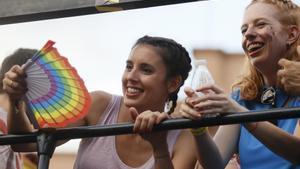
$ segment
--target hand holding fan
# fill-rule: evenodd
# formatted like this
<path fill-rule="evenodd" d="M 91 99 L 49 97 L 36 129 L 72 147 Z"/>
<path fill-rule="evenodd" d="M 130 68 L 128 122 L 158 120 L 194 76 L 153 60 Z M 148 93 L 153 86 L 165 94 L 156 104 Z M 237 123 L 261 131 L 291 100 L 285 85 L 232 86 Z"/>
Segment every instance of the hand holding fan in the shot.
<path fill-rule="evenodd" d="M 62 127 L 83 117 L 87 112 L 91 102 L 90 96 L 85 86 L 83 81 L 78 74 L 74 67 L 70 65 L 67 59 L 59 54 L 56 48 L 53 47 L 54 43 L 53 41 L 48 41 L 41 50 L 40 50 L 29 60 L 22 66 L 27 76 L 26 79 L 28 90 L 25 95 L 25 101 L 28 109 L 27 114 L 35 128 L 52 127 Z"/>

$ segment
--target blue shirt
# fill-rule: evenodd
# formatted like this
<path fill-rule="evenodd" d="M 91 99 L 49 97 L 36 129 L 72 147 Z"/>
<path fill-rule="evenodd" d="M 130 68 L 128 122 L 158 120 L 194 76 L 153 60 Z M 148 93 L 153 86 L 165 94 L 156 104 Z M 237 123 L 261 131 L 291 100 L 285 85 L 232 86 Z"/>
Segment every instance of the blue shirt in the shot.
<path fill-rule="evenodd" d="M 258 140 L 250 133 L 249 133 L 247 129 L 242 126 L 241 128 L 238 148 L 240 160 L 241 168 L 244 169 L 300 169 L 300 165 L 295 166 L 288 161 L 279 156 L 271 151 Z M 252 100 L 252 101 L 247 100 L 243 100 L 240 96 L 240 91 L 238 90 L 232 93 L 232 98 L 245 107 L 250 110 L 264 110 L 272 108 L 272 105 L 263 104 L 257 101 Z M 287 100 L 290 98 L 288 105 L 288 107 L 296 107 L 300 106 L 300 97 L 295 97 L 289 96 L 281 90 L 276 89 L 276 97 L 275 104 L 277 108 L 283 107 Z M 284 119 L 282 120 L 278 120 L 277 126 L 293 135 L 293 133 L 297 124 L 297 119 Z"/>

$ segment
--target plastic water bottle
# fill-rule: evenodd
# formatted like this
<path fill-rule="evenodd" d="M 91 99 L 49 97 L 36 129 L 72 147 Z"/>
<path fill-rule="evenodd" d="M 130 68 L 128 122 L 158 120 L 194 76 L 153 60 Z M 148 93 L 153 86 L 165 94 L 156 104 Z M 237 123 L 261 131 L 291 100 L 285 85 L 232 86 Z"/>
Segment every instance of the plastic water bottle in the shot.
<path fill-rule="evenodd" d="M 207 67 L 207 61 L 204 59 L 198 59 L 196 60 L 195 61 L 195 68 L 192 75 L 191 83 L 190 87 L 195 90 L 200 87 L 207 84 L 213 84 L 215 83 L 213 78 Z M 202 95 L 202 93 L 201 92 L 197 92 L 197 95 Z"/>

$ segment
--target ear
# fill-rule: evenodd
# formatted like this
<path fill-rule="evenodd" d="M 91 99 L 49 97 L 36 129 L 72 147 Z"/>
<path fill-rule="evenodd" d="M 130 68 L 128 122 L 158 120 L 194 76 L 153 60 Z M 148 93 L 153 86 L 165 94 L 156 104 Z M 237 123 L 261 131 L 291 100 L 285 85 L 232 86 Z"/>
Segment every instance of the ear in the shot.
<path fill-rule="evenodd" d="M 296 42 L 298 40 L 299 36 L 299 28 L 295 25 L 291 25 L 288 27 L 288 31 L 289 35 L 288 36 L 287 43 L 289 46 Z"/>
<path fill-rule="evenodd" d="M 182 81 L 182 77 L 179 75 L 176 76 L 168 80 L 168 92 L 171 93 L 172 93 L 178 89 Z"/>

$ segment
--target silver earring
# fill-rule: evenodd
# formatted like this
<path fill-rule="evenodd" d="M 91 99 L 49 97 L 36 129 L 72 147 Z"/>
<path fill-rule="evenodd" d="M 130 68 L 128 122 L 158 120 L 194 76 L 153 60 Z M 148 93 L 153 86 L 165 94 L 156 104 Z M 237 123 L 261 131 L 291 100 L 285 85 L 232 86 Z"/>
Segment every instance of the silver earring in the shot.
<path fill-rule="evenodd" d="M 165 106 L 165 112 L 169 112 L 171 109 L 173 105 L 173 101 L 168 99 Z"/>

